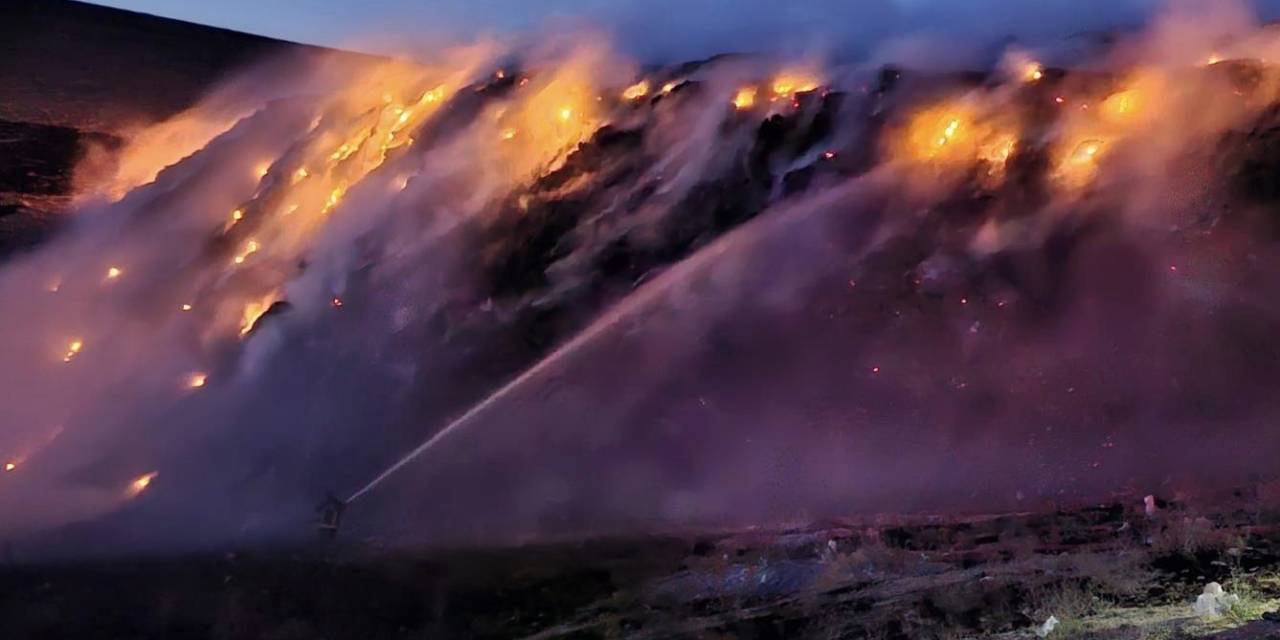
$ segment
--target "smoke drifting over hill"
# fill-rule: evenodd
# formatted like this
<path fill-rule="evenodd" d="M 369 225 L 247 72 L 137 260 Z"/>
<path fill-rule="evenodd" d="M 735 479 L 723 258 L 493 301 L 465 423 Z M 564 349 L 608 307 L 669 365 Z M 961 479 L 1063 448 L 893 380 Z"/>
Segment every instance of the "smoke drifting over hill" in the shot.
<path fill-rule="evenodd" d="M 1035 50 L 1009 46 L 991 71 L 965 73 L 831 66 L 812 56 L 727 57 L 645 71 L 604 39 L 577 34 L 515 49 L 484 43 L 437 52 L 430 63 L 342 58 L 252 70 L 189 111 L 141 130 L 116 154 L 83 167 L 76 221 L 49 243 L 0 266 L 0 384 L 11 398 L 0 407 L 0 534 L 35 552 L 173 550 L 305 536 L 314 503 L 328 491 L 351 497 L 351 531 L 399 543 L 506 540 L 601 531 L 723 525 L 879 511 L 1030 509 L 1122 491 L 1193 491 L 1272 471 L 1280 352 L 1270 335 L 1278 309 L 1273 185 L 1280 77 L 1276 36 L 1237 5 L 1168 13 L 1110 47 L 1088 51 L 1089 69 L 1054 68 Z"/>

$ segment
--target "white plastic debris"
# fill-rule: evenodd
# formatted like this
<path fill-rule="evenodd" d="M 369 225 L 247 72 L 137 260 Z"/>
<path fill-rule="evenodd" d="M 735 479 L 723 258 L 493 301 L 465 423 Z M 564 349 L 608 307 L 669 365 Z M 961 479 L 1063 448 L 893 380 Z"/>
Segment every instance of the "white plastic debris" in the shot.
<path fill-rule="evenodd" d="M 1196 615 L 1204 619 L 1215 619 L 1222 616 L 1234 605 L 1241 601 L 1237 595 L 1226 593 L 1220 584 L 1216 582 L 1211 582 L 1205 586 L 1203 593 L 1198 596 L 1193 606 L 1193 610 Z"/>
<path fill-rule="evenodd" d="M 1055 616 L 1051 615 L 1040 627 L 1035 630 L 1036 637 L 1045 638 L 1057 627 L 1060 622 Z"/>

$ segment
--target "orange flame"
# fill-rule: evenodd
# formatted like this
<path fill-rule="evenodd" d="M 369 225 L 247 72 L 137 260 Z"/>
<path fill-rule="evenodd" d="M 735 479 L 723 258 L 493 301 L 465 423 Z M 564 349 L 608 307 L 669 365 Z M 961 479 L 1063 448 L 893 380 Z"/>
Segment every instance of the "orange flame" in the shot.
<path fill-rule="evenodd" d="M 68 362 L 72 361 L 81 351 L 83 347 L 83 341 L 79 339 L 74 339 L 69 343 L 68 348 L 64 356 L 63 361 Z"/>
<path fill-rule="evenodd" d="M 787 71 L 776 77 L 772 83 L 771 87 L 775 97 L 790 97 L 797 93 L 811 92 L 819 87 L 819 81 L 803 72 L 793 71 Z"/>
<path fill-rule="evenodd" d="M 276 301 L 276 294 L 273 292 L 261 298 L 248 303 L 243 311 L 240 324 L 239 334 L 242 338 L 252 331 L 257 322 Z"/>
<path fill-rule="evenodd" d="M 146 491 L 159 473 L 154 471 L 138 477 L 129 483 L 126 493 L 129 498 L 135 497 Z"/>
<path fill-rule="evenodd" d="M 631 101 L 640 99 L 648 95 L 650 88 L 648 81 L 643 80 L 626 88 L 622 94 L 623 99 Z"/>

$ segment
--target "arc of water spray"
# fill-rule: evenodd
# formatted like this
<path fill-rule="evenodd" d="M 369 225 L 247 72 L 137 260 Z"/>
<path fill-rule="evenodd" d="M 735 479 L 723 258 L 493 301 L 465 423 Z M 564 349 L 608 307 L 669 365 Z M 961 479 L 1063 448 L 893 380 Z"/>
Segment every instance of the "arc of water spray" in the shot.
<path fill-rule="evenodd" d="M 402 468 L 446 438 L 475 420 L 475 418 L 564 358 L 578 350 L 663 293 L 673 284 L 685 278 L 727 251 L 750 230 L 754 233 L 763 232 L 785 222 L 792 223 L 802 221 L 810 215 L 852 195 L 857 188 L 866 188 L 870 178 L 879 174 L 871 173 L 854 180 L 842 187 L 834 189 L 787 210 L 800 209 L 796 215 L 787 216 L 782 212 L 759 217 L 718 239 L 680 262 L 652 281 L 621 301 L 581 332 L 501 387 L 487 396 L 389 467 L 347 499 L 348 504 L 366 494 Z"/>

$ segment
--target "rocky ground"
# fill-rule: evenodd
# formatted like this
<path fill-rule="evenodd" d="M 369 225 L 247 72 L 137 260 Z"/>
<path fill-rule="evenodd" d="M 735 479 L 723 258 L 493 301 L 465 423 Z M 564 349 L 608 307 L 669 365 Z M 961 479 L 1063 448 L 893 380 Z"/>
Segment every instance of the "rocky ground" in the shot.
<path fill-rule="evenodd" d="M 1051 615 L 1059 621 L 1048 638 L 1280 638 L 1280 624 L 1267 619 L 1280 605 L 1280 510 L 1267 509 L 1250 491 L 1206 501 L 1212 509 L 1160 501 L 1150 516 L 1140 498 L 1055 512 L 950 519 L 900 516 L 745 531 L 601 539 L 486 550 L 452 549 L 409 554 L 380 550 L 371 542 L 320 543 L 310 550 L 110 560 L 61 566 L 10 565 L 0 571 L 0 630 L 5 638 L 517 638 L 1030 638 Z M 1239 598 L 1215 617 L 1197 616 L 1192 606 L 1208 582 Z"/>

